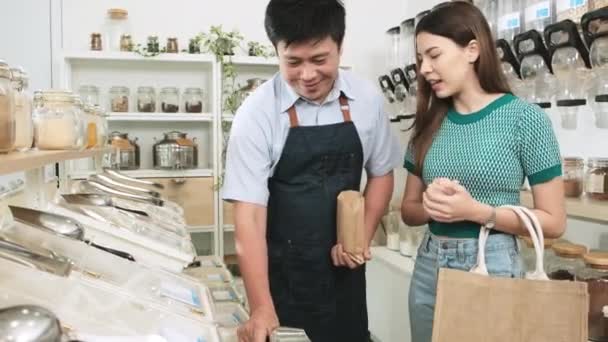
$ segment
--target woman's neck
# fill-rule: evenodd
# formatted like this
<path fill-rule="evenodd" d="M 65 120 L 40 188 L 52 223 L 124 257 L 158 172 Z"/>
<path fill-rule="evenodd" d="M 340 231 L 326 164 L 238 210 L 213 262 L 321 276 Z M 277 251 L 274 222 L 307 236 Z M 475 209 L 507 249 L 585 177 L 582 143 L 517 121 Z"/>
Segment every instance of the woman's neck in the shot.
<path fill-rule="evenodd" d="M 490 103 L 503 94 L 488 93 L 482 88 L 477 79 L 467 83 L 468 85 L 463 88 L 461 92 L 452 96 L 453 106 L 456 111 L 461 114 L 469 114 L 474 113 L 486 107 Z"/>

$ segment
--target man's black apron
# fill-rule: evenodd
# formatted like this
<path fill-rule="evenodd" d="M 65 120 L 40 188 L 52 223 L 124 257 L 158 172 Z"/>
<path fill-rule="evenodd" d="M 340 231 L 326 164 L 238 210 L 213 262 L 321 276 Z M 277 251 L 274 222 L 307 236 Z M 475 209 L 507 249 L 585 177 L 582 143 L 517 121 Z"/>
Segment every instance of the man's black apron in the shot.
<path fill-rule="evenodd" d="M 270 290 L 281 326 L 303 328 L 313 342 L 367 342 L 369 336 L 366 300 L 365 266 L 352 270 L 345 267 L 334 267 L 331 258 L 331 249 L 336 243 L 336 211 L 338 194 L 344 190 L 359 190 L 363 164 L 363 153 L 361 141 L 351 118 L 348 101 L 342 93 L 339 100 L 345 122 L 319 126 L 299 126 L 294 105 L 289 109 L 290 129 L 280 159 L 273 175 L 269 180 L 269 190 L 267 238 L 268 245 Z"/>

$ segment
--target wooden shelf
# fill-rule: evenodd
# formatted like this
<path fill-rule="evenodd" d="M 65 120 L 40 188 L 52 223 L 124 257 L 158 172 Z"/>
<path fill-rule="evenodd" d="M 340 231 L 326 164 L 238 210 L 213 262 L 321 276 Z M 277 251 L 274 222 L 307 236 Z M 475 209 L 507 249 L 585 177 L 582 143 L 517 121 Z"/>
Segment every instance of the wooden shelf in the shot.
<path fill-rule="evenodd" d="M 198 114 L 186 113 L 140 113 L 136 112 L 120 113 L 113 112 L 108 115 L 108 121 L 121 122 L 135 121 L 138 122 L 213 122 L 213 114 L 205 113 Z"/>
<path fill-rule="evenodd" d="M 63 55 L 65 59 L 71 61 L 118 61 L 141 62 L 166 62 L 177 63 L 181 62 L 192 63 L 215 63 L 215 58 L 213 55 L 205 54 L 188 54 L 184 53 L 172 54 L 165 53 L 152 57 L 144 57 L 135 53 L 129 52 L 115 52 L 93 51 L 83 51 L 81 52 L 69 52 Z"/>
<path fill-rule="evenodd" d="M 598 201 L 590 199 L 585 196 L 578 198 L 566 198 L 566 210 L 568 216 L 591 220 L 608 222 L 608 201 Z M 521 204 L 527 207 L 533 207 L 533 199 L 531 191 L 521 191 Z"/>
<path fill-rule="evenodd" d="M 98 156 L 111 151 L 107 148 L 101 149 L 93 149 L 81 151 L 73 150 L 47 151 L 38 151 L 34 150 L 23 152 L 17 152 L 0 155 L 0 175 L 7 174 L 29 170 L 45 166 L 45 165 L 63 161 L 80 159 Z"/>
<path fill-rule="evenodd" d="M 128 176 L 136 178 L 181 178 L 204 177 L 213 177 L 213 170 L 209 169 L 197 169 L 173 171 L 174 170 L 156 170 L 142 169 L 140 170 L 120 170 L 120 172 Z M 70 178 L 75 179 L 85 179 L 90 175 L 95 173 L 95 171 L 77 171 L 70 174 Z"/>

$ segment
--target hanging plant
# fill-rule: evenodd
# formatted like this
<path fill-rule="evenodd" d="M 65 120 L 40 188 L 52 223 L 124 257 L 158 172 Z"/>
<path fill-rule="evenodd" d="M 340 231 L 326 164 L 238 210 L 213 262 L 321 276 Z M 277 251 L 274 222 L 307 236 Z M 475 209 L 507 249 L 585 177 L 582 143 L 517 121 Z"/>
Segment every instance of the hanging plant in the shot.
<path fill-rule="evenodd" d="M 250 41 L 249 43 L 248 41 L 248 55 L 250 56 L 254 56 L 268 58 L 276 56 L 275 49 L 271 46 L 266 46 L 258 42 L 254 41 Z"/>

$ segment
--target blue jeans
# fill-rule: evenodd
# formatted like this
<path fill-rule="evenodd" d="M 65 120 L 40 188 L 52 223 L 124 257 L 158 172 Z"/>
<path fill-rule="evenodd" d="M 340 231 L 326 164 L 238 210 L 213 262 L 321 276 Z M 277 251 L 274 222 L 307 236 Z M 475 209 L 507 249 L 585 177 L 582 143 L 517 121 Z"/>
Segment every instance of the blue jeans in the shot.
<path fill-rule="evenodd" d="M 440 238 L 427 232 L 419 248 L 409 292 L 409 307 L 411 334 L 411 342 L 431 342 L 438 272 L 440 268 L 458 269 L 468 271 L 476 264 L 478 251 L 478 239 L 452 239 Z M 493 276 L 521 278 L 523 274 L 522 265 L 516 240 L 514 236 L 506 234 L 492 234 L 488 239 L 486 246 L 486 262 L 489 274 Z"/>

